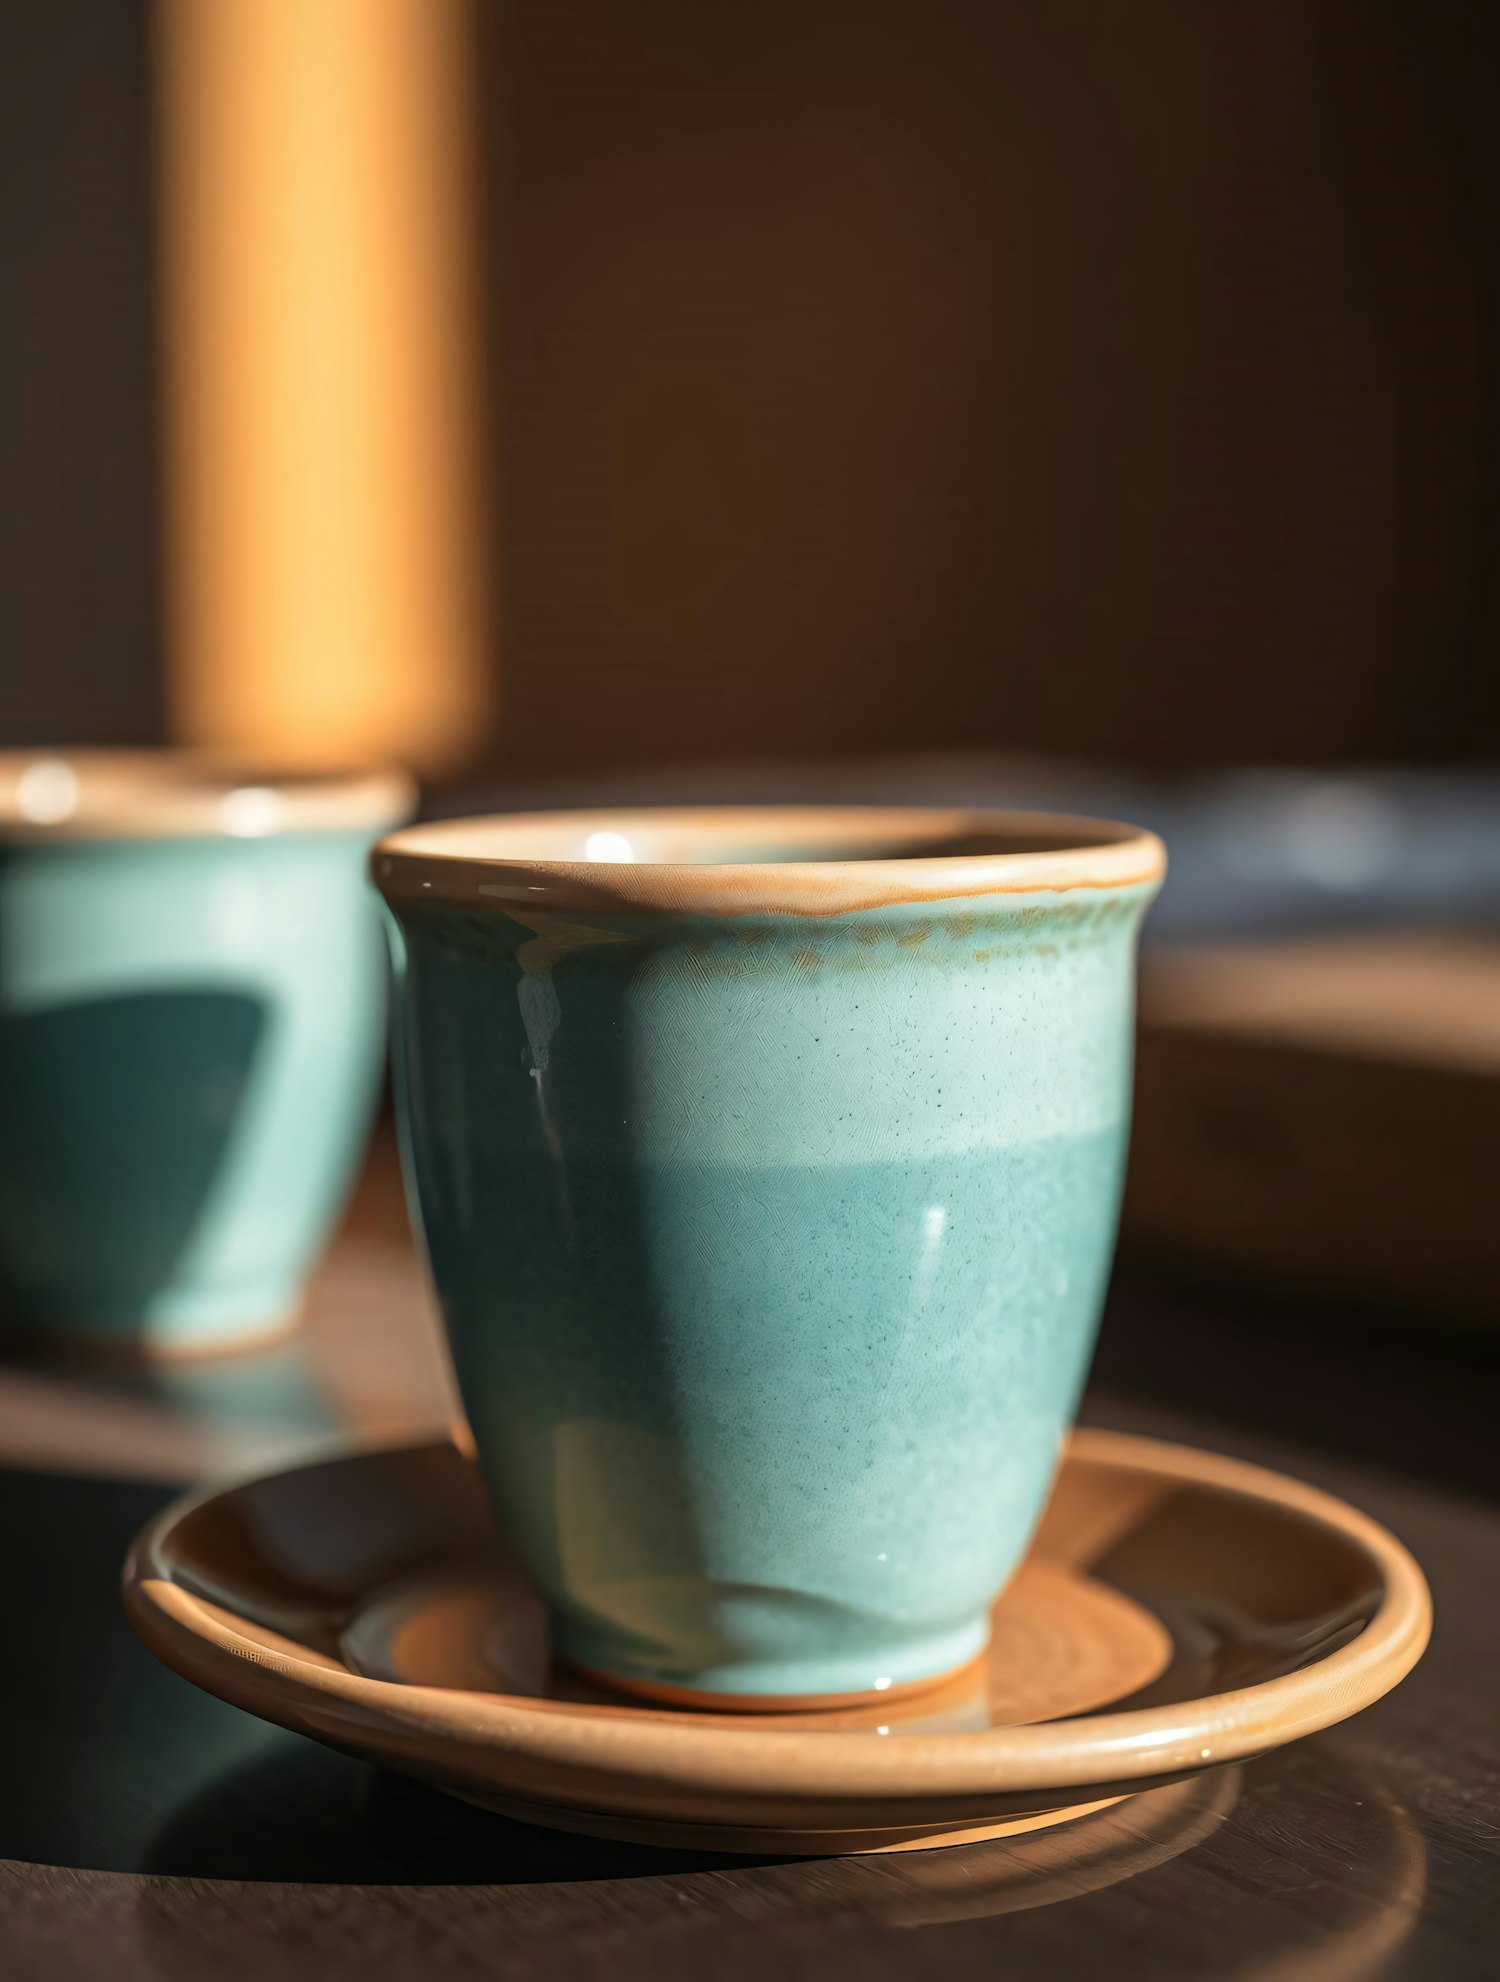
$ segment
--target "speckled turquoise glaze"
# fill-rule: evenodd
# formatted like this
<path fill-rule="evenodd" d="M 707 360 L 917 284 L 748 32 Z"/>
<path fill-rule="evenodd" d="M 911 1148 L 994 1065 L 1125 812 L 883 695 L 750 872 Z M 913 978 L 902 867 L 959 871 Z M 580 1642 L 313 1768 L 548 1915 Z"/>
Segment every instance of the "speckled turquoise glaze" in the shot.
<path fill-rule="evenodd" d="M 0 842 L 0 1312 L 9 1328 L 166 1351 L 215 1348 L 292 1319 L 307 1270 L 342 1200 L 378 1088 L 384 1036 L 384 980 L 376 902 L 363 870 L 375 825 L 244 838 L 172 833 L 157 837 L 68 836 Z"/>
<path fill-rule="evenodd" d="M 830 913 L 625 913 L 423 897 L 420 883 L 391 889 L 404 977 L 398 1060 L 411 1181 L 481 1462 L 505 1522 L 554 1608 L 557 1645 L 576 1661 L 629 1682 L 742 1696 L 838 1695 L 905 1684 L 952 1670 L 983 1648 L 989 1605 L 1019 1559 L 1041 1510 L 1091 1352 L 1115 1230 L 1129 1109 L 1135 937 L 1155 880 L 893 903 Z"/>

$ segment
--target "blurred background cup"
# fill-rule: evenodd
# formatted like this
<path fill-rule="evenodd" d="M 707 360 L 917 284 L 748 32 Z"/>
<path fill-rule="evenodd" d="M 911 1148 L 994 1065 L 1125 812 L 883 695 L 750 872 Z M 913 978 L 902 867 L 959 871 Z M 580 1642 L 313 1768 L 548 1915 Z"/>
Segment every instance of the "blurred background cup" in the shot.
<path fill-rule="evenodd" d="M 389 772 L 275 775 L 182 752 L 0 754 L 0 1311 L 8 1330 L 40 1338 L 157 1353 L 208 1351 L 255 1340 L 293 1321 L 307 1274 L 349 1185 L 378 1091 L 384 1035 L 384 981 L 364 855 L 376 835 L 411 815 L 415 795 L 404 774 Z"/>
<path fill-rule="evenodd" d="M 1133 828 L 1033 815 L 910 810 L 761 808 L 452 821 L 399 833 L 376 849 L 373 871 L 399 922 L 405 958 L 397 1064 L 420 1217 L 479 1459 L 509 1532 L 553 1606 L 555 1644 L 576 1663 L 647 1695 L 758 1704 L 900 1691 L 966 1665 L 988 1642 L 990 1605 L 1029 1541 L 1087 1370 L 1113 1246 L 1129 1116 L 1136 935 L 1164 868 L 1160 841 Z"/>

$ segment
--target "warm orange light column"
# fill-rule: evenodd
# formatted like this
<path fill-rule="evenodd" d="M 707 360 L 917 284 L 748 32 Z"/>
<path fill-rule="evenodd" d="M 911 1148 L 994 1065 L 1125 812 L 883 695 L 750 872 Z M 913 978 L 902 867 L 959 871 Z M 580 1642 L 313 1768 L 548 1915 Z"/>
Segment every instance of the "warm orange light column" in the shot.
<path fill-rule="evenodd" d="M 285 762 L 386 754 L 438 771 L 471 755 L 488 720 L 479 547 L 479 412 L 472 238 L 472 0 L 157 0 L 162 239 L 169 708 L 179 740 L 267 754 Z"/>

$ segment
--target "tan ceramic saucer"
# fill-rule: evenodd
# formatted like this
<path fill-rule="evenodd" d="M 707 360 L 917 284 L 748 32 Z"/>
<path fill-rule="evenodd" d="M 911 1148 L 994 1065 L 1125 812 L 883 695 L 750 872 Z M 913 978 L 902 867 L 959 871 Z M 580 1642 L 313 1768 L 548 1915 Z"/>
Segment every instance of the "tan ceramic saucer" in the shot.
<path fill-rule="evenodd" d="M 1255 1755 L 1349 1716 L 1390 1689 L 1421 1656 L 1431 1620 L 1425 1581 L 1406 1551 L 1375 1523 L 1327 1495 L 1256 1467 L 1145 1439 L 1087 1430 L 1075 1434 L 1030 1557 L 998 1605 L 988 1659 L 917 1699 L 816 1713 L 733 1715 L 684 1712 L 615 1697 L 549 1662 L 541 1606 L 504 1554 L 471 1462 L 449 1443 L 354 1454 L 177 1502 L 140 1536 L 125 1570 L 126 1605 L 138 1634 L 174 1670 L 245 1709 L 512 1815 L 568 1830 L 730 1851 L 797 1853 L 912 1849 L 1056 1823 L 1153 1784 Z"/>

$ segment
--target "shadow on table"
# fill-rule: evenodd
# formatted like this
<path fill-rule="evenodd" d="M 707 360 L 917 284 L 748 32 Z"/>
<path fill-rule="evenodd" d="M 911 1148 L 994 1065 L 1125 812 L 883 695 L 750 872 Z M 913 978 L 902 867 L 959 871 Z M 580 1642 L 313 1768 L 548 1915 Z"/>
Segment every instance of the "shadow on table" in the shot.
<path fill-rule="evenodd" d="M 531 1884 L 676 1875 L 698 1871 L 750 1873 L 814 1863 L 819 1887 L 826 1890 L 833 1868 L 867 1861 L 810 1861 L 670 1850 L 551 1831 L 469 1808 L 438 1791 L 353 1764 L 289 1735 L 285 1746 L 218 1782 L 170 1823 L 153 1846 L 146 1869 L 161 1875 L 218 1879 L 361 1884 Z M 924 1901 L 939 1901 L 939 1912 L 989 1913 L 1036 1905 L 1119 1882 L 1182 1853 L 1218 1827 L 1235 1802 L 1239 1772 L 1227 1771 L 1165 1788 L 1061 1829 L 963 1848 L 962 1865 L 940 1850 L 885 1857 L 883 1885 L 889 1886 L 899 1866 L 906 1895 L 921 1915 Z M 942 1876 L 944 1859 L 959 1875 L 956 1885 Z"/>
<path fill-rule="evenodd" d="M 481 1812 L 438 1792 L 326 1750 L 297 1735 L 278 1733 L 254 1759 L 228 1771 L 175 1813 L 152 1842 L 142 1869 L 163 1877 L 322 1885 L 487 1886 L 628 1878 L 721 1869 L 755 1862 L 716 1854 L 660 1850 L 549 1831 Z"/>
<path fill-rule="evenodd" d="M 12 1792 L 0 1800 L 0 1858 L 117 1871 L 138 1870 L 164 1815 L 192 1788 L 245 1754 L 265 1733 L 230 1709 L 195 1692 L 157 1663 L 133 1637 L 124 1619 L 119 1594 L 120 1566 L 133 1535 L 178 1489 L 154 1484 L 0 1469 L 0 1579 L 6 1592 L 7 1618 L 0 1636 L 0 1746 L 7 1757 Z"/>

